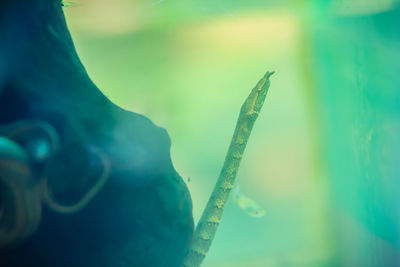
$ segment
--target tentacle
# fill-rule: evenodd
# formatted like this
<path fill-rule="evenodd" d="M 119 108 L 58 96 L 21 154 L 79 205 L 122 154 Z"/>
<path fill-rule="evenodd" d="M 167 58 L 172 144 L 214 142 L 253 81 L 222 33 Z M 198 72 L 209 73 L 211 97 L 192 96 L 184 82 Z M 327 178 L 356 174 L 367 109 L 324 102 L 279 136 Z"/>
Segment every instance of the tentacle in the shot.
<path fill-rule="evenodd" d="M 98 148 L 93 148 L 93 152 L 99 157 L 101 161 L 103 166 L 103 170 L 101 175 L 99 179 L 96 183 L 76 204 L 70 205 L 64 205 L 57 202 L 54 197 L 49 186 L 47 179 L 42 179 L 42 196 L 43 200 L 48 206 L 52 210 L 57 212 L 67 214 L 71 214 L 79 211 L 83 209 L 93 198 L 101 189 L 104 185 L 108 178 L 111 169 L 111 165 L 107 155 Z"/>
<path fill-rule="evenodd" d="M 7 125 L 0 125 L 0 134 L 17 142 L 23 145 L 27 145 L 22 143 L 28 142 L 28 136 L 36 131 L 43 132 L 46 136 L 46 139 L 48 139 L 51 153 L 50 154 L 54 153 L 59 147 L 59 137 L 57 132 L 51 125 L 44 121 L 38 120 L 23 120 Z M 38 155 L 32 155 L 35 161 L 42 161 L 48 158 L 49 154 L 45 158 L 41 158 L 35 157 Z"/>
<path fill-rule="evenodd" d="M 207 204 L 195 230 L 191 247 L 183 263 L 183 267 L 197 267 L 201 265 L 209 250 L 216 233 L 222 217 L 222 215 L 230 193 L 233 188 L 238 170 L 251 132 L 255 122 L 264 103 L 270 84 L 269 78 L 275 72 L 267 72 L 264 76 L 253 89 L 243 104 L 241 108 L 236 126 L 223 166 L 219 177 Z"/>
<path fill-rule="evenodd" d="M 26 152 L 17 144 L 11 140 L 0 136 L 0 195 L 1 193 L 0 203 L 2 214 L 0 218 L 0 247 L 10 246 L 30 236 L 37 228 L 41 219 L 41 203 L 38 185 L 34 183 L 31 171 L 28 162 Z"/>

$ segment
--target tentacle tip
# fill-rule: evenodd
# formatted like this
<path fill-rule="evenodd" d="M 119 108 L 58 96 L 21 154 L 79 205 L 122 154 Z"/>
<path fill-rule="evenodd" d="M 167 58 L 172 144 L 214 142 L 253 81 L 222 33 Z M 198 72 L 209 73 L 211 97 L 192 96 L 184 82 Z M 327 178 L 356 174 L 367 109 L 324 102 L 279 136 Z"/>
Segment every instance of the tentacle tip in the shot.
<path fill-rule="evenodd" d="M 267 71 L 265 75 L 264 74 L 264 78 L 268 79 L 276 72 L 274 71 Z"/>

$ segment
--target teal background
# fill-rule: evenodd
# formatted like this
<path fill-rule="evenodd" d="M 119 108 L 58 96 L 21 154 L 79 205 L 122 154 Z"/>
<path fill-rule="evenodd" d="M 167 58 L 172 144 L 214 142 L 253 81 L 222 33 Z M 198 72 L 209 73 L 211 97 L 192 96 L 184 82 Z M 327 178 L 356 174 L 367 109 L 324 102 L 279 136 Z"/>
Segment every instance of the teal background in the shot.
<path fill-rule="evenodd" d="M 376 1 L 365 0 L 349 1 L 300 1 L 154 0 L 75 0 L 64 9 L 78 52 L 92 79 L 111 100 L 124 108 L 146 115 L 158 125 L 167 129 L 172 142 L 172 159 L 177 170 L 188 184 L 194 202 L 194 218 L 198 220 L 218 175 L 233 131 L 240 106 L 251 89 L 267 70 L 275 70 L 267 100 L 253 131 L 238 176 L 238 183 L 242 192 L 258 202 L 267 211 L 263 218 L 251 218 L 231 200 L 228 204 L 219 230 L 204 266 L 400 266 L 400 138 L 400 13 L 399 2 L 394 0 Z"/>

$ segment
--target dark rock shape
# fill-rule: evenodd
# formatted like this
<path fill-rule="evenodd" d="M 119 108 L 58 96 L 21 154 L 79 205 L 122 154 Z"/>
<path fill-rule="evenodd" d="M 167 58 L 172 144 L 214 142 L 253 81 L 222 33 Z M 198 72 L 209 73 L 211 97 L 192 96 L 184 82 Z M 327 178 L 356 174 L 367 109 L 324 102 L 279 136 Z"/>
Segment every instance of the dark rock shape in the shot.
<path fill-rule="evenodd" d="M 66 203 L 73 202 L 92 184 L 90 147 L 100 147 L 111 160 L 111 174 L 104 187 L 82 211 L 69 215 L 56 213 L 44 207 L 40 226 L 31 238 L 15 247 L 2 249 L 0 253 L 0 266 L 179 266 L 188 248 L 193 230 L 191 198 L 186 186 L 173 167 L 170 157 L 170 141 L 166 131 L 156 126 L 146 117 L 124 110 L 113 104 L 101 93 L 88 76 L 77 55 L 64 19 L 61 0 L 2 0 L 0 4 L 0 126 L 23 120 L 42 120 L 52 125 L 59 134 L 60 148 L 45 164 L 33 164 L 32 168 L 37 175 L 47 175 L 57 198 Z"/>

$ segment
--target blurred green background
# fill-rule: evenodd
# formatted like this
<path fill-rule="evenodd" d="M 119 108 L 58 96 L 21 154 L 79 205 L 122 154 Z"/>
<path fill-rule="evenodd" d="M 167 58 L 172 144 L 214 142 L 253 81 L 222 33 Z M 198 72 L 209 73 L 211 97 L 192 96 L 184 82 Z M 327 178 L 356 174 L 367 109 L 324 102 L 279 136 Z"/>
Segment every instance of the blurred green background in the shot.
<path fill-rule="evenodd" d="M 280 1 L 242 0 L 77 0 L 66 3 L 65 12 L 78 52 L 92 79 L 112 101 L 129 110 L 146 115 L 158 125 L 167 129 L 172 141 L 171 153 L 175 167 L 187 183 L 193 197 L 195 221 L 199 219 L 222 165 L 241 105 L 251 89 L 267 70 L 276 70 L 266 103 L 252 133 L 238 177 L 241 192 L 258 202 L 267 211 L 263 218 L 251 218 L 231 199 L 210 252 L 204 263 L 204 267 L 242 266 L 400 266 L 400 87 L 400 17 L 399 0 Z"/>

